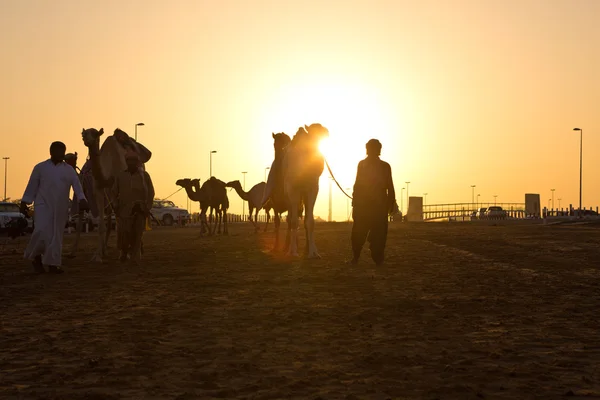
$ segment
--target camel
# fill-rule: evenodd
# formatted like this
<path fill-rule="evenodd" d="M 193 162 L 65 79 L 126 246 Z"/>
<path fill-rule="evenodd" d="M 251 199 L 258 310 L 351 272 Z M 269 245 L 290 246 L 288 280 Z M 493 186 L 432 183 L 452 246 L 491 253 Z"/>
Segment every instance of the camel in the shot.
<path fill-rule="evenodd" d="M 116 175 L 127 168 L 125 157 L 126 149 L 132 149 L 140 155 L 141 168 L 151 157 L 152 153 L 145 147 L 128 136 L 128 134 L 118 128 L 114 131 L 113 135 L 107 137 L 100 148 L 100 137 L 104 133 L 103 129 L 97 130 L 92 128 L 82 130 L 82 139 L 89 152 L 89 159 L 82 169 L 82 179 L 92 214 L 96 213 L 99 217 L 98 236 L 98 247 L 91 261 L 100 262 L 106 253 L 107 243 L 111 229 L 111 220 L 113 196 L 111 189 Z M 75 247 L 76 250 L 80 232 L 78 228 Z M 105 215 L 108 223 L 108 228 L 105 233 Z M 86 171 L 90 171 L 89 175 Z"/>
<path fill-rule="evenodd" d="M 207 193 L 207 206 L 210 207 L 210 218 L 212 221 L 213 211 L 215 211 L 215 226 L 210 234 L 214 235 L 216 229 L 219 234 L 221 233 L 221 223 L 223 223 L 223 234 L 228 236 L 227 212 L 229 205 L 229 201 L 227 196 L 226 183 L 214 177 L 212 177 L 206 181 L 199 190 L 202 192 Z"/>
<path fill-rule="evenodd" d="M 298 130 L 285 154 L 282 167 L 285 197 L 288 203 L 288 222 L 290 235 L 288 256 L 298 257 L 297 246 L 298 216 L 298 209 L 304 205 L 305 209 L 304 223 L 306 238 L 306 252 L 308 258 L 321 258 L 317 250 L 314 240 L 314 206 L 319 192 L 319 179 L 324 169 L 324 158 L 318 148 L 319 142 L 324 138 L 329 136 L 328 130 L 320 124 L 316 123 Z"/>
<path fill-rule="evenodd" d="M 261 205 L 261 201 L 263 196 L 266 183 L 262 182 L 255 185 L 247 192 L 244 191 L 239 180 L 227 182 L 226 186 L 234 189 L 237 193 L 244 201 L 248 201 L 249 215 L 249 220 L 253 225 L 257 233 L 260 229 L 257 223 L 258 223 L 258 214 L 261 209 L 265 209 L 267 217 L 267 221 L 264 230 L 266 233 L 270 218 L 270 211 L 272 207 L 270 202 L 267 202 L 263 208 Z M 253 211 L 256 210 L 254 220 L 252 218 Z"/>
<path fill-rule="evenodd" d="M 199 185 L 200 179 L 191 179 L 187 178 L 176 181 L 176 184 L 184 188 L 189 198 L 193 201 L 197 201 L 200 203 L 201 225 L 201 235 L 206 232 L 207 227 L 209 235 L 213 235 L 216 231 L 221 234 L 221 223 L 224 222 L 223 234 L 227 235 L 228 233 L 226 212 L 229 206 L 229 202 L 227 196 L 224 182 L 212 177 L 201 186 Z M 210 208 L 210 215 L 212 220 L 213 210 L 216 213 L 215 224 L 214 228 L 210 228 L 212 224 L 207 223 L 206 212 Z M 223 222 L 223 216 L 225 219 Z"/>
<path fill-rule="evenodd" d="M 207 231 L 207 226 L 205 214 L 206 212 L 208 197 L 205 192 L 201 192 L 199 184 L 199 179 L 194 179 L 184 178 L 176 181 L 176 185 L 180 186 L 184 188 L 190 200 L 199 202 L 200 206 L 201 214 L 201 236 Z M 208 228 L 209 233 L 211 228 Z"/>
<path fill-rule="evenodd" d="M 279 230 L 281 222 L 281 217 L 284 212 L 288 212 L 289 219 L 288 203 L 284 193 L 284 188 L 282 164 L 289 146 L 291 142 L 291 138 L 286 134 L 282 132 L 277 134 L 271 133 L 274 140 L 274 149 L 275 157 L 270 169 L 262 201 L 263 209 L 269 202 L 274 211 L 275 242 L 272 251 L 278 251 L 279 247 Z M 288 250 L 290 236 L 289 229 L 290 227 L 288 219 L 288 229 L 286 233 L 286 240 L 284 249 Z M 298 211 L 300 216 L 302 213 L 302 205 L 300 204 Z"/>

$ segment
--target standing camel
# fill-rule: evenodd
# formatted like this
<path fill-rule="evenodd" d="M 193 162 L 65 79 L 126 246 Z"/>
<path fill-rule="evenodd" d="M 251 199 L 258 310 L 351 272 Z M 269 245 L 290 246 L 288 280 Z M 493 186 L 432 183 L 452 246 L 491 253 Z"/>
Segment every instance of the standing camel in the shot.
<path fill-rule="evenodd" d="M 207 230 L 208 225 L 207 224 L 205 215 L 209 197 L 206 191 L 201 191 L 199 183 L 199 179 L 194 179 L 184 178 L 176 181 L 176 185 L 183 187 L 185 189 L 188 196 L 192 201 L 196 201 L 200 204 L 201 222 L 201 230 L 200 234 L 203 235 Z M 209 233 L 211 228 L 208 228 Z"/>
<path fill-rule="evenodd" d="M 86 181 L 91 182 L 86 193 L 86 197 L 91 193 L 88 201 L 93 215 L 99 217 L 98 235 L 98 247 L 91 261 L 101 262 L 106 252 L 108 238 L 110 234 L 113 196 L 111 189 L 117 174 L 126 169 L 125 154 L 128 149 L 135 151 L 140 156 L 141 168 L 151 157 L 152 153 L 145 147 L 131 138 L 123 131 L 117 128 L 112 135 L 107 137 L 100 148 L 100 137 L 104 133 L 103 129 L 97 130 L 92 128 L 82 130 L 82 139 L 89 152 L 89 159 L 82 169 L 84 189 Z M 74 249 L 77 249 L 80 232 L 78 228 Z M 108 227 L 105 233 L 105 215 L 107 219 Z M 90 171 L 89 175 L 86 174 L 86 169 Z"/>
<path fill-rule="evenodd" d="M 319 192 L 319 179 L 324 169 L 324 158 L 318 147 L 321 140 L 329 135 L 328 130 L 320 124 L 316 123 L 298 130 L 292 141 L 283 161 L 283 170 L 284 192 L 289 207 L 288 218 L 290 237 L 290 243 L 288 255 L 294 257 L 298 256 L 298 245 L 297 238 L 299 209 L 303 204 L 305 208 L 305 215 L 304 224 L 306 236 L 306 251 L 308 258 L 320 258 L 314 240 L 314 206 Z"/>
<path fill-rule="evenodd" d="M 226 183 L 214 177 L 212 177 L 205 182 L 199 190 L 202 192 L 208 193 L 208 205 L 211 209 L 209 214 L 212 220 L 213 211 L 215 211 L 215 226 L 210 234 L 214 235 L 216 229 L 220 235 L 221 231 L 221 223 L 223 223 L 223 234 L 228 236 L 227 212 L 229 205 L 229 201 L 227 195 Z M 218 231 L 217 229 L 218 224 Z"/>
<path fill-rule="evenodd" d="M 267 218 L 266 224 L 264 230 L 266 233 L 270 218 L 270 211 L 272 208 L 270 201 L 263 206 L 261 206 L 261 202 L 266 185 L 266 183 L 262 182 L 255 185 L 247 192 L 244 191 L 239 180 L 227 182 L 226 186 L 233 188 L 244 201 L 248 201 L 249 215 L 249 219 L 257 232 L 260 230 L 258 223 L 258 214 L 260 210 L 264 208 L 266 212 Z M 254 220 L 252 218 L 253 211 L 256 210 Z"/>
<path fill-rule="evenodd" d="M 269 175 L 261 203 L 265 207 L 269 201 L 274 211 L 275 242 L 272 251 L 279 251 L 279 231 L 282 215 L 285 211 L 289 213 L 287 200 L 284 194 L 283 167 L 283 161 L 292 139 L 286 134 L 282 132 L 277 134 L 273 133 L 275 158 L 270 168 Z M 289 231 L 290 224 L 288 220 L 288 229 L 286 232 L 286 240 L 284 249 L 288 249 L 290 236 Z M 302 204 L 297 212 L 302 213 Z"/>

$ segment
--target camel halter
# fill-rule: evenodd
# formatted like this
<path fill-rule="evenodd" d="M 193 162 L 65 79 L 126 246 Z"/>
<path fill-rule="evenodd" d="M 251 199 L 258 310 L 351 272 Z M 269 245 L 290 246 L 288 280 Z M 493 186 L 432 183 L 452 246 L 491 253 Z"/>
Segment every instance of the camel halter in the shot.
<path fill-rule="evenodd" d="M 334 176 L 330 167 L 328 163 L 326 158 L 324 158 L 325 162 L 326 165 L 330 174 L 330 175 L 335 182 L 338 187 L 342 192 L 344 195 L 350 199 L 352 199 L 352 197 L 346 193 L 337 180 Z"/>

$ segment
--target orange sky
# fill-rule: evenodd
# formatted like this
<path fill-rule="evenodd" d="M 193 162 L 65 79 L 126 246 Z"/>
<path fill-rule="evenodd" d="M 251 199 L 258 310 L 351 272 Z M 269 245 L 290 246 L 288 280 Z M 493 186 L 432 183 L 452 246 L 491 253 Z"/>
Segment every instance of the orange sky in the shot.
<path fill-rule="evenodd" d="M 10 156 L 7 196 L 20 199 L 33 165 L 47 158 L 50 141 L 63 140 L 71 151 L 87 154 L 80 137 L 81 128 L 102 127 L 111 133 L 117 126 L 133 135 L 135 122 L 147 124 L 138 130 L 140 140 L 155 154 L 147 166 L 160 198 L 176 191 L 175 180 L 184 177 L 208 178 L 210 149 L 218 151 L 213 160 L 213 174 L 224 181 L 242 179 L 241 171 L 248 171 L 247 186 L 260 182 L 273 157 L 271 131 L 293 134 L 300 125 L 319 122 L 331 129 L 331 145 L 344 154 L 330 155 L 331 166 L 343 186 L 350 187 L 366 141 L 374 136 L 384 143 L 382 158 L 390 162 L 399 194 L 404 181 L 410 181 L 410 195 L 428 194 L 426 203 L 469 202 L 473 183 L 481 200 L 523 202 L 525 192 L 540 193 L 543 205 L 554 187 L 563 204 L 578 203 L 579 167 L 579 140 L 572 127 L 584 128 L 584 206 L 600 205 L 600 113 L 600 27 L 596 20 L 600 12 L 600 1 L 591 0 L 313 1 L 231 1 L 73 0 L 39 1 L 24 0 L 0 2 L 1 93 L 0 156 Z M 315 214 L 327 218 L 328 187 L 324 173 Z M 334 189 L 334 219 L 345 219 L 346 199 Z M 241 212 L 241 199 L 231 192 L 231 212 Z M 185 208 L 184 191 L 171 198 Z"/>

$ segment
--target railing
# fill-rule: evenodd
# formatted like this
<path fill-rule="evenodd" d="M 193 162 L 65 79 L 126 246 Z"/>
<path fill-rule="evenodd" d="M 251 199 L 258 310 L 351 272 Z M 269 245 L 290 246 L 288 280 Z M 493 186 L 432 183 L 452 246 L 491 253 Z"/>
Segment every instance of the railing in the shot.
<path fill-rule="evenodd" d="M 479 219 L 478 210 L 482 208 L 488 208 L 494 206 L 499 206 L 505 211 L 508 218 L 517 219 L 526 218 L 525 207 L 525 203 L 451 203 L 447 204 L 423 205 L 423 220 L 449 219 L 466 221 L 470 220 Z"/>

